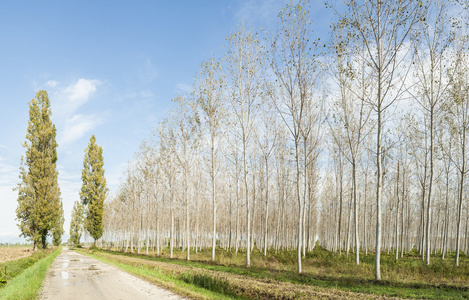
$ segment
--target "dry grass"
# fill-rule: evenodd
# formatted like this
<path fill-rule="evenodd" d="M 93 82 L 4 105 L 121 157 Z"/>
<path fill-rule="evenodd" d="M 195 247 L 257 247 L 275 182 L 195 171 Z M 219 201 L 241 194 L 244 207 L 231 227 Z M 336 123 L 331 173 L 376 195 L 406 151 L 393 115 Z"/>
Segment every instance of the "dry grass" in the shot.
<path fill-rule="evenodd" d="M 26 257 L 32 255 L 33 253 L 31 247 L 0 247 L 0 263 Z"/>
<path fill-rule="evenodd" d="M 426 266 L 415 249 L 403 258 L 395 262 L 394 255 L 381 254 L 381 270 L 383 280 L 389 280 L 395 282 L 408 284 L 413 283 L 421 283 L 434 286 L 447 285 L 458 287 L 467 287 L 469 283 L 469 259 L 463 253 L 460 258 L 460 267 L 453 266 L 454 257 L 450 256 L 443 261 L 440 256 L 432 257 L 431 266 Z M 348 257 L 344 254 L 340 255 L 316 247 L 314 251 L 308 253 L 303 259 L 303 273 L 313 277 L 328 280 L 339 280 L 374 281 L 374 255 L 360 255 L 360 265 L 356 265 L 354 261 L 354 254 L 350 253 Z M 275 273 L 293 274 L 297 273 L 296 256 L 296 251 L 269 252 L 265 258 L 259 251 L 252 251 L 251 256 L 251 269 L 262 270 Z M 192 262 L 199 262 L 203 264 L 229 267 L 244 268 L 246 263 L 244 251 L 237 254 L 218 248 L 215 262 L 211 261 L 211 249 L 196 253 L 192 252 L 190 257 Z M 172 261 L 186 261 L 186 251 L 174 250 Z M 148 256 L 169 259 L 169 254 L 166 250 L 158 256 L 154 252 L 150 251 Z M 145 255 L 147 251 L 141 251 L 139 255 Z"/>
<path fill-rule="evenodd" d="M 15 260 L 10 262 L 2 263 L 2 269 L 8 273 L 3 275 L 9 280 L 3 280 L 5 282 L 9 283 L 5 285 L 0 289 L 0 299 L 11 299 L 32 300 L 37 299 L 38 292 L 46 275 L 48 269 L 57 255 L 61 253 L 61 248 L 55 248 L 37 251 L 29 257 Z"/>
<path fill-rule="evenodd" d="M 186 262 L 185 257 L 186 253 L 180 250 L 174 251 L 173 259 L 169 259 L 169 252 L 165 251 L 159 256 L 151 252 L 146 256 L 146 251 L 141 251 L 140 254 L 102 253 L 97 254 L 112 254 L 108 258 L 114 260 L 120 257 L 138 258 L 141 265 L 147 267 L 148 261 L 155 262 L 161 270 L 182 270 L 173 272 L 175 277 L 208 289 L 217 289 L 217 285 L 223 286 L 221 294 L 226 288 L 232 294 L 248 298 L 298 299 L 307 298 L 312 294 L 317 298 L 353 298 L 356 294 L 360 298 L 393 297 L 406 298 L 439 299 L 469 298 L 469 257 L 461 254 L 459 267 L 454 266 L 454 253 L 448 255 L 447 259 L 442 260 L 440 255 L 432 256 L 431 265 L 426 267 L 415 249 L 396 262 L 393 254 L 382 253 L 381 260 L 382 281 L 378 282 L 374 281 L 374 254 L 360 256 L 360 265 L 355 265 L 353 253 L 340 255 L 325 250 L 318 246 L 303 258 L 303 274 L 298 274 L 296 270 L 296 251 L 269 252 L 265 258 L 257 249 L 251 253 L 251 267 L 245 267 L 245 253 L 241 252 L 237 254 L 218 248 L 215 262 L 211 261 L 210 249 L 197 253 L 191 252 L 191 262 Z M 128 264 L 129 260 L 123 259 L 122 264 Z M 305 288 L 308 296 L 302 296 Z M 136 267 L 137 261 L 131 261 Z"/>
<path fill-rule="evenodd" d="M 189 283 L 193 283 L 197 280 L 197 284 L 202 285 L 206 282 L 217 285 L 223 285 L 224 291 L 234 295 L 249 299 L 397 299 L 397 298 L 378 295 L 358 293 L 332 288 L 327 288 L 310 285 L 304 285 L 264 278 L 256 278 L 249 276 L 229 273 L 183 265 L 157 261 L 152 261 L 136 257 L 131 257 L 120 255 L 114 255 L 109 253 L 97 252 L 95 255 L 120 263 L 138 268 L 158 269 L 165 274 L 175 278 L 179 278 Z"/>

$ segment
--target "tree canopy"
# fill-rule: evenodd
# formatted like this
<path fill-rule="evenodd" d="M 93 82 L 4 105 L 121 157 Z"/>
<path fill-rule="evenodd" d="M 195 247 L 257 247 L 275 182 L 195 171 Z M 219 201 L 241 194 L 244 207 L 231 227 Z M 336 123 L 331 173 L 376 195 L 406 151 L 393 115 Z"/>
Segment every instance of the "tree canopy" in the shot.
<path fill-rule="evenodd" d="M 104 174 L 103 149 L 96 144 L 96 139 L 93 134 L 85 151 L 82 174 L 82 186 L 80 196 L 82 203 L 86 207 L 85 228 L 94 239 L 96 244 L 98 239 L 103 235 L 103 218 L 104 202 L 108 190 L 106 186 L 106 180 Z"/>
<path fill-rule="evenodd" d="M 57 159 L 57 153 L 56 130 L 55 126 L 51 120 L 51 107 L 47 92 L 41 89 L 29 103 L 29 116 L 26 140 L 23 146 L 26 150 L 25 156 L 21 158 L 20 176 L 21 180 L 17 187 L 18 195 L 18 206 L 16 212 L 19 223 L 18 225 L 21 231 L 21 235 L 33 241 L 35 250 L 38 244 L 42 244 L 42 248 L 47 248 L 46 239 L 51 230 L 55 228 L 56 235 L 62 232 L 63 222 L 60 221 L 63 215 L 60 189 L 58 183 L 58 173 L 56 165 Z"/>

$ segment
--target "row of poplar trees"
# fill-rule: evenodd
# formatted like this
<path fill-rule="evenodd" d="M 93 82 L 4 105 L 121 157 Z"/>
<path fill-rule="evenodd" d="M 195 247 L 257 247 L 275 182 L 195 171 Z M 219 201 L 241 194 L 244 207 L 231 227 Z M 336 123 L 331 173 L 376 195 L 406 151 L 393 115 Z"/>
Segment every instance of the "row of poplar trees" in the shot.
<path fill-rule="evenodd" d="M 103 156 L 103 151 L 102 147 L 96 144 L 96 139 L 93 134 L 85 151 L 84 162 L 82 172 L 82 187 L 80 193 L 80 201 L 75 201 L 71 215 L 70 232 L 70 243 L 77 246 L 80 245 L 80 240 L 83 232 L 87 232 L 94 240 L 94 245 L 97 246 L 97 242 L 103 233 L 103 221 L 104 203 L 108 190 L 106 183 Z"/>
<path fill-rule="evenodd" d="M 36 97 L 29 102 L 29 116 L 26 140 L 23 146 L 27 151 L 21 159 L 20 176 L 21 181 L 16 189 L 18 193 L 18 205 L 16 211 L 18 225 L 22 236 L 32 241 L 35 251 L 39 246 L 44 250 L 47 246 L 47 236 L 52 235 L 52 243 L 56 246 L 60 245 L 62 241 L 64 218 L 63 205 L 58 181 L 56 128 L 51 119 L 52 114 L 50 101 L 46 91 L 42 90 L 36 93 Z M 80 199 L 87 209 L 81 214 L 86 214 L 85 228 L 96 240 L 101 237 L 103 229 L 102 222 L 104 199 L 107 192 L 106 181 L 104 176 L 102 148 L 96 145 L 96 138 L 92 136 L 85 155 L 82 176 L 83 185 L 80 194 Z M 80 220 L 80 224 L 84 221 Z"/>
<path fill-rule="evenodd" d="M 296 249 L 298 272 L 302 272 L 302 259 L 314 246 L 317 238 L 320 245 L 339 254 L 355 251 L 356 264 L 360 264 L 360 254 L 375 252 L 375 279 L 381 280 L 380 255 L 382 250 L 395 251 L 397 260 L 404 253 L 416 248 L 428 265 L 433 252 L 442 255 L 454 250 L 456 266 L 460 251 L 469 251 L 469 206 L 466 200 L 469 147 L 469 76 L 467 3 L 463 1 L 441 0 L 349 0 L 332 8 L 336 16 L 327 42 L 314 37 L 308 1 L 293 1 L 279 12 L 276 31 L 258 33 L 243 27 L 227 37 L 227 48 L 223 57 L 209 59 L 202 64 L 191 92 L 174 98 L 174 106 L 130 164 L 117 196 L 105 206 L 104 237 L 106 244 L 126 251 L 169 251 L 173 256 L 173 248 L 184 249 L 189 260 L 191 251 L 211 249 L 214 261 L 217 246 L 246 256 L 246 266 L 250 265 L 250 253 L 256 248 L 263 252 Z"/>

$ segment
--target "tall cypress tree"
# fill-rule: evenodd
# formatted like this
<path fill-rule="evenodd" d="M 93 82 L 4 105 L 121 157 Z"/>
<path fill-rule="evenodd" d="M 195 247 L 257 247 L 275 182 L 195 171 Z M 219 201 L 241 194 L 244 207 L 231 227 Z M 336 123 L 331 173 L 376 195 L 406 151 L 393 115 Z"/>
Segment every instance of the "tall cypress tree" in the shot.
<path fill-rule="evenodd" d="M 85 228 L 94 239 L 95 246 L 97 244 L 97 240 L 103 235 L 103 213 L 104 201 L 107 193 L 106 180 L 104 174 L 103 149 L 96 144 L 96 139 L 93 134 L 85 151 L 82 174 L 82 186 L 80 194 L 81 203 L 86 206 Z"/>
<path fill-rule="evenodd" d="M 26 140 L 23 145 L 26 150 L 25 156 L 21 158 L 20 176 L 21 180 L 17 187 L 18 195 L 18 206 L 16 210 L 18 225 L 21 231 L 21 235 L 32 241 L 36 250 L 38 244 L 42 245 L 43 250 L 47 247 L 46 240 L 47 236 L 52 229 L 63 226 L 63 223 L 59 222 L 62 212 L 61 208 L 60 189 L 58 185 L 58 172 L 56 167 L 57 155 L 56 129 L 50 118 L 52 114 L 50 103 L 47 92 L 41 89 L 36 95 L 36 97 L 29 102 L 29 116 Z"/>

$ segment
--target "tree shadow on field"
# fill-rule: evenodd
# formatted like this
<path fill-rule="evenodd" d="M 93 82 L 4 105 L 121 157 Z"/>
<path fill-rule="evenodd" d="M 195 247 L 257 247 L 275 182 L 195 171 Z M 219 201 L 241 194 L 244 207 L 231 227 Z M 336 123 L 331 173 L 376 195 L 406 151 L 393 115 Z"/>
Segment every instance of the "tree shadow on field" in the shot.
<path fill-rule="evenodd" d="M 417 289 L 450 289 L 462 291 L 469 291 L 469 286 L 461 286 L 442 283 L 443 284 L 436 284 L 412 282 L 399 282 L 387 280 L 383 280 L 377 281 L 375 280 L 358 278 L 354 276 L 344 275 L 340 276 L 307 274 L 308 273 L 300 274 L 296 274 L 292 273 L 286 276 L 291 277 L 297 276 L 300 283 L 307 284 L 317 284 L 317 281 L 322 281 L 329 286 L 351 287 L 359 285 L 361 286 L 368 285 L 402 288 Z"/>

